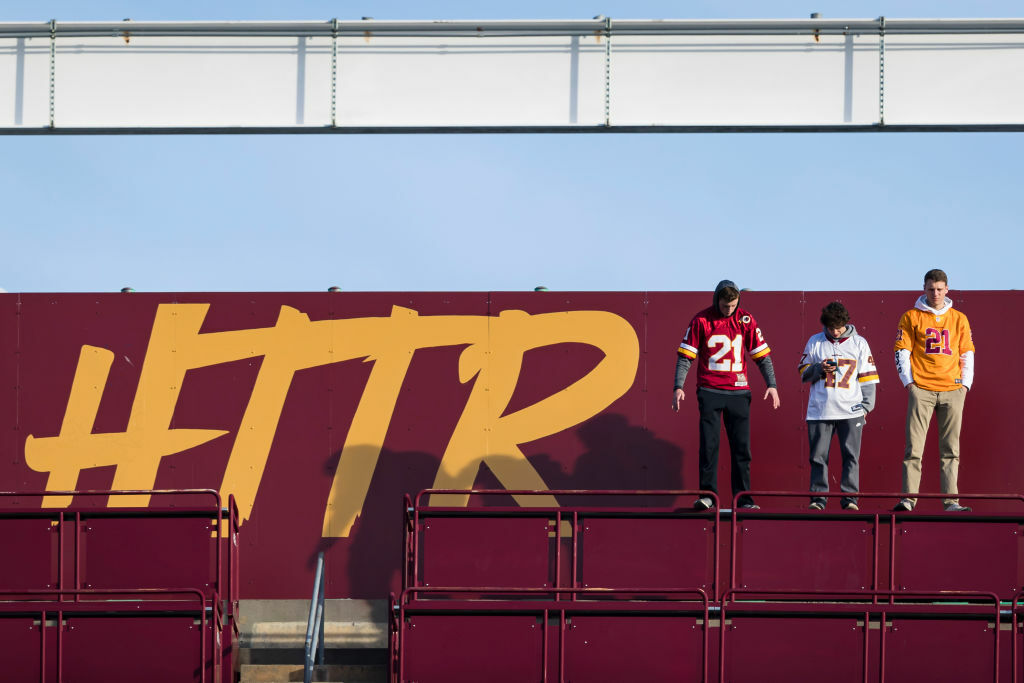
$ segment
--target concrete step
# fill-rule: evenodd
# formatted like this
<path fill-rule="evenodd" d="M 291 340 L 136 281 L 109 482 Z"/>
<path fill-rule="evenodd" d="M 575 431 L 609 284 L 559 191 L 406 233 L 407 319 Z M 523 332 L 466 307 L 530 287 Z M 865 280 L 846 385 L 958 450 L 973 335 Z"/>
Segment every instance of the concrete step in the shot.
<path fill-rule="evenodd" d="M 270 649 L 293 648 L 303 649 L 310 607 L 309 600 L 241 600 L 238 622 L 242 648 Z M 363 600 L 329 599 L 325 601 L 325 646 L 329 649 L 387 649 L 387 600 Z"/>
<path fill-rule="evenodd" d="M 377 665 L 324 665 L 314 667 L 312 680 L 321 683 L 386 683 L 387 679 L 385 667 Z M 241 683 L 289 683 L 304 681 L 304 669 L 302 665 L 286 664 L 260 665 L 242 664 L 241 669 Z"/>

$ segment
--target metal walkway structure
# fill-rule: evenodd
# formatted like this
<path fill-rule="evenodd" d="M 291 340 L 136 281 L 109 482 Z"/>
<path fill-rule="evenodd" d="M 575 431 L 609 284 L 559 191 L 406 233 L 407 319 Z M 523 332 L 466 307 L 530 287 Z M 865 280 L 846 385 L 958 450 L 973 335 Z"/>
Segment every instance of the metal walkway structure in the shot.
<path fill-rule="evenodd" d="M 804 508 L 807 492 L 752 492 L 765 509 L 741 510 L 707 491 L 473 491 L 468 507 L 435 506 L 433 498 L 454 492 L 433 490 L 406 499 L 403 592 L 392 598 L 389 619 L 390 682 L 551 681 L 806 681 L 822 679 L 853 682 L 922 680 L 1015 682 L 1021 680 L 1024 519 L 1019 512 L 1024 496 L 968 494 L 985 512 L 902 514 L 888 508 L 902 493 L 860 493 L 865 511 L 816 512 Z M 556 496 L 557 507 L 516 507 L 512 495 Z M 709 495 L 716 504 L 708 511 L 695 511 L 688 506 L 694 495 Z M 937 511 L 943 494 L 926 494 Z M 797 509 L 778 502 L 785 498 L 800 500 Z"/>
<path fill-rule="evenodd" d="M 113 22 L 0 23 L 0 134 L 319 133 L 421 133 L 1010 131 L 1024 131 L 1024 19 L 624 20 L 600 18 L 575 21 L 523 21 Z"/>

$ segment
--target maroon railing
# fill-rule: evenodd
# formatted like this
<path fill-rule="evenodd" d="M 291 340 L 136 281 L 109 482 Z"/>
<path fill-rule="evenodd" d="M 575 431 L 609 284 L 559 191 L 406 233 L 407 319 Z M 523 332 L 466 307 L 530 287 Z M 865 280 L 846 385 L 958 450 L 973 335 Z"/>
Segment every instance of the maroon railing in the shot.
<path fill-rule="evenodd" d="M 550 593 L 591 596 L 628 595 L 647 595 L 660 598 L 665 595 L 686 595 L 699 598 L 703 620 L 702 637 L 701 682 L 707 681 L 708 667 L 709 616 L 710 602 L 707 594 L 702 588 L 630 588 L 614 589 L 592 588 L 481 588 L 459 587 L 454 591 L 446 587 L 412 587 L 402 591 L 397 602 L 393 602 L 393 609 L 397 608 L 397 631 L 394 635 L 396 650 L 400 652 L 404 638 L 406 614 L 413 596 L 420 594 L 456 592 L 483 595 L 495 593 L 506 593 L 526 595 L 542 595 Z M 535 604 L 533 610 L 542 613 L 542 658 L 541 667 L 543 683 L 548 683 L 549 658 L 548 647 L 548 617 L 551 612 L 559 613 L 559 642 L 558 681 L 564 681 L 566 612 L 581 608 L 581 602 L 556 602 L 542 601 Z M 478 610 L 492 612 L 502 611 L 502 607 L 488 601 L 465 601 L 462 606 L 472 603 Z M 399 682 L 405 680 L 404 658 L 396 657 L 391 660 L 397 663 L 397 674 Z M 668 603 L 682 612 L 692 611 L 692 600 L 685 603 Z M 428 604 L 421 601 L 416 606 L 421 609 L 438 608 L 437 602 Z M 665 601 L 658 600 L 659 612 L 664 612 Z M 519 612 L 525 609 L 521 603 L 514 608 Z"/>
<path fill-rule="evenodd" d="M 803 621 L 807 616 L 829 618 L 864 614 L 861 660 L 864 680 L 886 680 L 887 618 L 906 618 L 898 625 L 900 649 L 928 634 L 954 632 L 979 619 L 993 622 L 992 651 L 993 680 L 999 681 L 1001 598 L 1012 605 L 1010 660 L 1012 671 L 1009 680 L 1018 681 L 1019 623 L 1024 620 L 1024 588 L 1021 580 L 1024 558 L 1024 513 L 1004 513 L 1005 506 L 990 505 L 970 513 L 870 510 L 824 512 L 770 505 L 756 511 L 735 507 L 743 494 L 766 498 L 847 497 L 846 492 L 746 491 L 733 498 L 730 538 L 722 551 L 730 551 L 728 583 L 718 602 L 722 514 L 716 497 L 714 510 L 698 512 L 688 507 L 626 507 L 615 504 L 623 497 L 710 495 L 700 491 L 566 490 L 562 491 L 426 490 L 405 499 L 404 590 L 392 603 L 390 635 L 392 679 L 405 680 L 405 660 L 400 654 L 409 637 L 421 638 L 406 625 L 406 616 L 542 613 L 544 626 L 542 660 L 544 680 L 548 681 L 548 614 L 559 615 L 558 628 L 565 629 L 566 614 L 576 611 L 654 614 L 671 602 L 679 613 L 704 613 L 702 676 L 708 677 L 708 615 L 720 614 L 718 665 L 720 680 L 725 680 L 727 643 L 744 643 L 726 636 L 726 615 L 784 617 L 798 621 L 779 622 L 816 630 Z M 580 549 L 577 541 L 588 542 L 583 526 L 595 518 L 621 515 L 643 519 L 644 515 L 708 520 L 713 524 L 714 574 L 711 590 L 682 586 L 622 584 L 624 574 L 615 574 L 616 585 L 582 585 L 576 570 L 589 548 Z M 554 548 L 531 541 L 530 546 L 554 557 L 554 585 L 511 586 L 480 580 L 470 584 L 427 585 L 420 570 L 427 566 L 424 554 L 436 553 L 449 546 L 424 545 L 423 530 L 444 517 L 496 518 L 498 529 L 505 519 L 526 516 L 554 519 Z M 754 586 L 737 586 L 739 557 L 759 563 L 773 542 L 757 536 L 763 530 L 779 535 L 794 546 L 837 523 L 855 543 L 854 554 L 861 553 L 855 578 L 836 574 L 848 583 L 857 582 L 853 590 L 826 590 L 802 583 L 813 571 L 783 577 L 778 583 L 797 583 L 793 590 L 770 585 L 775 580 L 762 569 L 751 572 Z M 522 507 L 512 506 L 437 507 L 426 505 L 424 497 L 434 494 L 501 496 L 611 497 L 615 502 L 605 506 Z M 476 536 L 464 531 L 486 527 L 454 525 L 436 538 L 458 541 L 459 552 L 464 554 Z M 1024 495 L 969 493 L 956 496 L 973 502 L 1020 504 Z M 568 586 L 562 573 L 562 521 L 572 524 Z M 756 525 L 755 544 L 746 551 L 738 531 L 745 521 Z M 945 541 L 956 547 L 977 547 L 980 551 L 957 565 Z M 904 493 L 857 492 L 858 499 L 899 501 Z M 565 633 L 559 636 L 558 680 L 564 680 Z M 924 564 L 937 559 L 951 564 L 925 576 Z M 768 624 L 756 621 L 744 622 L 745 637 Z M 939 575 L 955 590 L 930 590 Z M 970 636 L 974 654 L 986 639 L 979 634 Z M 918 493 L 920 499 L 948 498 L 948 493 Z M 891 672 L 911 665 L 900 658 L 889 665 Z M 886 524 L 889 528 L 887 548 L 881 533 Z M 692 601 L 694 594 L 702 597 L 702 608 Z M 869 642 L 868 630 L 881 630 Z M 888 578 L 880 576 L 887 559 Z M 875 660 L 869 677 L 869 653 Z M 804 523 L 802 534 L 792 535 Z"/>
<path fill-rule="evenodd" d="M 223 575 L 222 543 L 216 542 L 214 547 L 216 572 L 211 581 L 210 587 L 211 591 L 228 596 L 234 614 L 238 602 L 237 557 L 238 508 L 233 495 L 229 497 L 228 509 L 223 508 L 219 492 L 211 489 L 162 489 L 158 490 L 128 490 L 36 491 L 22 492 L 0 491 L 0 498 L 24 498 L 49 496 L 98 497 L 137 495 L 178 496 L 209 496 L 216 504 L 208 510 L 211 517 L 216 519 L 216 530 L 224 530 L 224 514 L 227 513 L 229 525 L 228 591 L 222 590 L 221 580 Z M 82 513 L 113 515 L 124 512 L 140 512 L 144 515 L 161 516 L 177 511 L 180 515 L 189 512 L 205 512 L 207 508 L 181 507 L 172 503 L 166 508 L 92 508 L 73 510 L 53 508 L 43 508 L 28 510 L 0 509 L 0 516 L 31 512 L 35 516 L 51 514 L 58 522 L 58 588 L 64 589 L 64 526 L 68 516 L 73 514 L 75 559 L 74 573 L 75 589 L 80 589 L 80 536 L 82 528 Z"/>
<path fill-rule="evenodd" d="M 779 514 L 810 519 L 820 519 L 824 514 L 863 519 L 868 518 L 873 519 L 872 574 L 871 588 L 880 594 L 895 595 L 905 591 L 896 591 L 895 580 L 897 565 L 896 539 L 897 529 L 902 522 L 914 522 L 920 520 L 962 522 L 978 518 L 991 519 L 991 516 L 977 512 L 935 513 L 887 510 L 883 512 L 845 511 L 828 513 L 806 510 L 742 509 L 737 506 L 739 499 L 748 495 L 760 498 L 842 498 L 853 496 L 859 498 L 900 500 L 911 494 L 862 492 L 853 494 L 844 492 L 768 491 L 752 491 L 737 493 L 733 499 L 732 522 L 730 533 L 730 562 L 729 587 L 740 588 L 737 584 L 737 560 L 740 548 L 739 539 L 740 519 L 766 519 Z M 879 532 L 882 518 L 889 522 L 889 581 L 888 592 L 878 587 Z M 984 501 L 1000 501 L 1024 503 L 1024 495 L 974 493 L 970 494 L 955 494 L 957 498 Z M 945 499 L 954 494 L 934 493 L 917 493 L 913 497 L 928 499 Z M 1009 517 L 1024 523 L 1024 510 L 1021 515 Z"/>
<path fill-rule="evenodd" d="M 74 509 L 7 507 L 0 509 L 0 518 L 48 520 L 57 534 L 56 544 L 45 543 L 45 552 L 52 560 L 55 544 L 57 583 L 45 587 L 0 585 L 0 596 L 5 596 L 2 612 L 24 611 L 41 613 L 41 680 L 46 680 L 46 614 L 58 613 L 58 626 L 63 614 L 80 614 L 84 611 L 100 609 L 114 617 L 129 617 L 144 612 L 176 614 L 182 610 L 175 602 L 197 602 L 200 622 L 200 663 L 198 680 L 205 683 L 207 665 L 211 666 L 217 680 L 222 668 L 222 636 L 225 623 L 232 629 L 237 618 L 239 597 L 238 508 L 233 496 L 229 496 L 227 508 L 223 508 L 220 493 L 210 489 L 169 489 L 165 490 L 61 491 L 0 492 L 0 499 L 30 498 L 46 496 L 101 497 L 136 495 L 175 497 L 166 507 L 124 508 L 87 507 Z M 87 549 L 83 536 L 97 520 L 116 520 L 116 524 L 124 524 L 124 520 L 172 519 L 195 520 L 183 526 L 174 525 L 174 538 L 185 538 L 197 554 L 183 556 L 189 570 L 182 573 L 183 582 L 200 581 L 199 585 L 182 587 L 174 584 L 178 572 L 158 562 L 151 565 L 157 572 L 147 576 L 131 558 L 141 552 L 129 543 L 122 549 L 128 563 L 110 560 L 122 556 L 118 545 L 116 555 L 110 555 L 110 548 L 122 527 L 106 525 L 104 535 L 107 552 L 99 551 L 104 559 L 94 571 L 106 585 L 99 587 L 83 584 L 83 555 Z M 57 681 L 62 680 L 63 654 L 61 628 L 57 628 Z M 211 613 L 213 656 L 207 661 L 206 635 L 207 611 Z M 187 504 L 189 495 L 212 499 L 212 505 Z M 228 618 L 225 622 L 220 596 L 225 597 Z M 225 534 L 228 545 L 226 563 L 223 548 Z"/>
<path fill-rule="evenodd" d="M 475 490 L 428 489 L 418 493 L 414 500 L 404 497 L 406 517 L 404 551 L 404 588 L 423 587 L 419 574 L 422 523 L 421 516 L 426 515 L 492 516 L 505 514 L 513 516 L 538 516 L 549 515 L 554 518 L 555 539 L 560 539 L 562 521 L 571 521 L 570 582 L 568 586 L 563 584 L 561 573 L 562 568 L 561 543 L 555 543 L 554 556 L 555 588 L 578 588 L 577 566 L 580 558 L 578 544 L 580 516 L 590 514 L 618 514 L 635 516 L 671 514 L 680 518 L 709 517 L 712 521 L 712 595 L 717 595 L 720 569 L 720 530 L 719 499 L 713 492 L 697 490 L 552 490 L 544 491 L 479 489 Z M 632 506 L 605 506 L 521 507 L 517 506 L 476 508 L 431 506 L 423 504 L 423 497 L 436 494 L 450 494 L 488 496 L 548 496 L 606 498 L 665 498 L 673 500 L 686 496 L 710 497 L 713 501 L 713 507 L 705 511 L 695 511 L 688 500 L 682 507 Z"/>
<path fill-rule="evenodd" d="M 767 594 L 805 601 L 811 595 L 817 603 L 828 601 L 844 601 L 846 605 L 829 604 L 827 610 L 849 609 L 863 612 L 865 620 L 864 626 L 863 679 L 865 683 L 869 680 L 869 617 L 874 614 L 880 617 L 879 656 L 879 683 L 885 683 L 885 639 L 887 615 L 891 612 L 935 614 L 934 604 L 902 603 L 897 604 L 894 600 L 925 600 L 940 601 L 950 608 L 953 601 L 958 604 L 966 600 L 992 600 L 993 634 L 993 682 L 999 683 L 999 669 L 1000 601 L 996 594 L 983 591 L 962 591 L 954 590 L 934 592 L 918 591 L 902 591 L 897 595 L 892 591 L 828 591 L 741 589 L 729 589 L 723 595 L 720 605 L 719 662 L 719 683 L 725 683 L 727 631 L 726 623 L 730 601 L 734 605 L 745 604 L 729 598 L 740 594 L 755 595 L 762 598 Z M 760 600 L 755 603 L 745 603 L 746 610 L 756 609 L 765 604 Z M 891 598 L 888 603 L 878 604 L 878 598 L 887 595 Z"/>
<path fill-rule="evenodd" d="M 84 608 L 94 609 L 99 606 L 104 606 L 113 614 L 137 614 L 138 607 L 147 602 L 143 599 L 133 601 L 118 600 L 114 603 L 107 601 L 96 601 L 82 602 L 77 599 L 83 595 L 112 596 L 136 595 L 144 599 L 158 596 L 190 596 L 196 600 L 195 612 L 199 615 L 200 624 L 199 635 L 199 682 L 206 683 L 207 594 L 199 588 L 92 589 L 77 588 L 48 590 L 24 589 L 13 591 L 0 590 L 0 595 L 5 600 L 4 611 L 15 609 L 20 612 L 35 613 L 35 609 L 25 609 L 39 602 L 40 626 L 40 681 L 46 681 L 47 646 L 45 626 L 48 614 L 56 614 L 58 625 L 56 633 L 57 683 L 63 681 L 63 639 L 60 625 L 65 615 Z M 212 603 L 211 623 L 213 632 L 220 630 L 218 617 L 219 602 L 215 594 Z M 40 600 L 30 596 L 46 596 L 56 596 L 55 600 Z M 64 598 L 68 595 L 75 595 L 75 600 L 69 603 Z M 214 653 L 214 667 L 218 653 Z M 167 605 L 161 605 L 162 609 L 167 609 Z M 116 663 L 112 661 L 110 665 L 116 667 Z"/>

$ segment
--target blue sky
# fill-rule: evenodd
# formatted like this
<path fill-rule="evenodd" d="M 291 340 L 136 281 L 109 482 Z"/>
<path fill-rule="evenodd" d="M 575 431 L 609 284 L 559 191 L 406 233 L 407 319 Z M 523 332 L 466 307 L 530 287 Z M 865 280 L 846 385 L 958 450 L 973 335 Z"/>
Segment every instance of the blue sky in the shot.
<path fill-rule="evenodd" d="M 919 289 L 921 273 L 935 266 L 948 271 L 953 289 L 1021 288 L 1019 186 L 1024 134 L 935 134 L 496 135 L 0 137 L 0 231 L 5 251 L 0 284 L 6 291 L 115 291 L 128 284 L 141 291 L 319 291 L 336 284 L 347 291 L 408 290 L 528 290 L 541 284 L 556 290 L 707 290 L 724 276 L 758 290 L 840 290 Z M 1018 16 L 1024 12 L 1013 2 L 608 2 L 380 2 L 40 1 L 4 0 L 0 21 L 276 19 L 589 18 L 599 13 L 618 18 L 805 18 L 813 10 L 831 18 Z"/>

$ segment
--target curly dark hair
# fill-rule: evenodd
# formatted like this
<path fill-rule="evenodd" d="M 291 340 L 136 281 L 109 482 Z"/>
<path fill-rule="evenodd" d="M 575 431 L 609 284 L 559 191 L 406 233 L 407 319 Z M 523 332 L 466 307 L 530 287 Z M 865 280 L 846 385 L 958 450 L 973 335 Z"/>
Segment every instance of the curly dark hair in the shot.
<path fill-rule="evenodd" d="M 848 311 L 842 303 L 837 301 L 833 301 L 826 305 L 822 310 L 820 321 L 823 326 L 829 329 L 843 327 L 849 322 L 850 318 Z"/>

